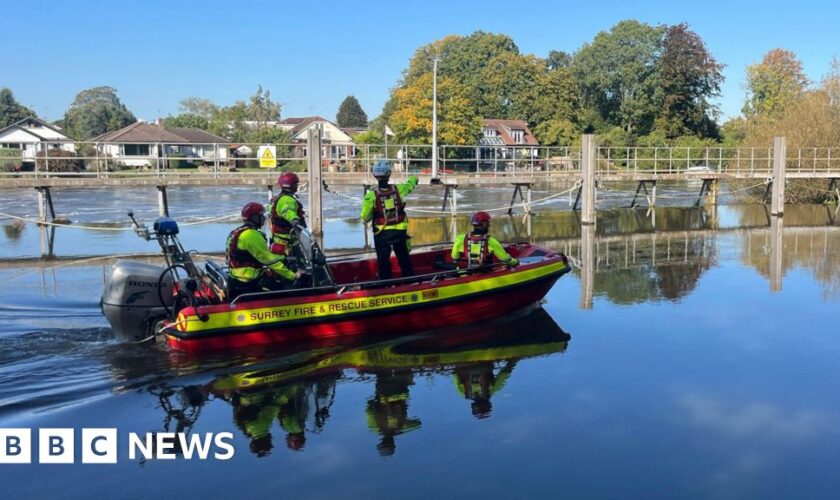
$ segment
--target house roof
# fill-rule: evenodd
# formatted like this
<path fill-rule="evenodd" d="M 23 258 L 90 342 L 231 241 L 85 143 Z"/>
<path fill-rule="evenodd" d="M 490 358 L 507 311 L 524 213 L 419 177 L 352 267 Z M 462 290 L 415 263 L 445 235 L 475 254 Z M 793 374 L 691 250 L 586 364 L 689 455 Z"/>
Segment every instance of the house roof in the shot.
<path fill-rule="evenodd" d="M 144 122 L 136 122 L 121 129 L 103 134 L 91 140 L 93 142 L 118 143 L 152 143 L 156 142 L 172 144 L 219 143 L 227 144 L 228 140 L 196 128 L 165 128 L 161 126 Z"/>
<path fill-rule="evenodd" d="M 340 130 L 352 138 L 356 135 L 360 133 L 368 131 L 368 127 L 339 127 Z"/>
<path fill-rule="evenodd" d="M 203 143 L 207 144 L 220 143 L 229 143 L 228 139 L 218 136 L 197 128 L 180 128 L 172 127 L 170 128 L 165 128 L 166 131 L 173 133 L 192 143 Z"/>
<path fill-rule="evenodd" d="M 7 126 L 0 130 L 0 134 L 1 134 L 13 128 L 17 128 L 26 132 L 43 141 L 57 142 L 66 141 L 73 141 L 63 130 L 44 121 L 34 117 L 28 117 Z M 54 135 L 47 136 L 34 130 L 33 127 L 42 127 L 50 130 L 54 132 L 65 139 L 58 138 Z"/>
<path fill-rule="evenodd" d="M 328 122 L 338 128 L 336 124 L 329 120 L 320 116 L 308 116 L 310 117 L 288 118 L 280 122 L 281 125 L 292 126 L 290 132 L 293 137 L 309 127 L 313 122 Z"/>
<path fill-rule="evenodd" d="M 504 145 L 519 145 L 538 146 L 539 143 L 530 130 L 526 122 L 522 120 L 490 119 L 482 119 L 483 129 L 495 129 L 498 133 L 498 137 Z M 518 142 L 513 139 L 512 134 L 512 130 L 524 130 L 523 142 Z M 482 137 L 479 143 L 490 145 L 499 145 L 496 141 L 486 137 Z"/>

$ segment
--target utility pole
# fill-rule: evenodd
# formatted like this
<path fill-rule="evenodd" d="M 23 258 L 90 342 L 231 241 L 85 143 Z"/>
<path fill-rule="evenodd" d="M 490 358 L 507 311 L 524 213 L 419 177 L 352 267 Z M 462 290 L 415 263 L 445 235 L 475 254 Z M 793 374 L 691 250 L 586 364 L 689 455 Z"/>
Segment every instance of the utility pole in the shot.
<path fill-rule="evenodd" d="M 437 135 L 437 67 L 439 59 L 436 55 L 433 59 L 433 105 L 432 128 L 432 180 L 438 179 L 438 158 Z"/>

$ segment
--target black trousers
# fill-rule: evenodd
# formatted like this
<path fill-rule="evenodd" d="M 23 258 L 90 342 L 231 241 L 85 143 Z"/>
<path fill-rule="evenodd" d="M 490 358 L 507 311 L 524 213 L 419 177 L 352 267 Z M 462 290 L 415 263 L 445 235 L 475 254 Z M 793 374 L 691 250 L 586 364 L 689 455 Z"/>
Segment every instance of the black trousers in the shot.
<path fill-rule="evenodd" d="M 377 256 L 379 277 L 381 279 L 390 279 L 393 277 L 390 258 L 392 248 L 400 267 L 402 277 L 414 276 L 412 263 L 409 254 L 407 231 L 399 230 L 384 230 L 374 234 L 374 244 Z"/>

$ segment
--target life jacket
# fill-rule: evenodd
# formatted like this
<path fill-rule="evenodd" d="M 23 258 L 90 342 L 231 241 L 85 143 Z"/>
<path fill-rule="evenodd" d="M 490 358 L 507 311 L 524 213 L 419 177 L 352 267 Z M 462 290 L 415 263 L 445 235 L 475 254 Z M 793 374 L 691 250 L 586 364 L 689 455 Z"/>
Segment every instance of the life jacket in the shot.
<path fill-rule="evenodd" d="M 479 235 L 475 235 L 468 233 L 464 239 L 464 245 L 461 260 L 462 264 L 469 268 L 491 264 L 493 259 L 489 254 L 489 238 L 487 234 Z"/>
<path fill-rule="evenodd" d="M 296 197 L 289 193 L 281 192 L 280 194 L 272 198 L 270 205 L 270 216 L 269 218 L 272 234 L 290 234 L 293 228 L 292 224 L 277 212 L 277 205 L 280 199 L 284 196 L 289 196 L 293 198 L 297 204 L 297 209 L 296 211 L 300 218 L 300 224 L 304 227 L 306 227 L 305 214 L 302 203 Z"/>
<path fill-rule="evenodd" d="M 397 187 L 393 185 L 390 185 L 385 189 L 378 187 L 374 188 L 375 198 L 375 202 L 373 214 L 373 221 L 375 225 L 381 227 L 398 224 L 406 221 L 405 205 L 403 202 Z"/>
<path fill-rule="evenodd" d="M 226 256 L 227 264 L 230 269 L 245 268 L 250 268 L 262 270 L 262 264 L 248 252 L 238 248 L 238 241 L 241 234 L 248 230 L 255 230 L 251 225 L 244 225 L 230 232 L 227 242 L 227 249 Z"/>

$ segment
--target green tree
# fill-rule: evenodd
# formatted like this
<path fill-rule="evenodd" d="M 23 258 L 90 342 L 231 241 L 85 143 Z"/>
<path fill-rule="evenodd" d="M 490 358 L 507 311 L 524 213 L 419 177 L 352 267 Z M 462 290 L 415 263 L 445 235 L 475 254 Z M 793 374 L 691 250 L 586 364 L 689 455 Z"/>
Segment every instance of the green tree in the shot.
<path fill-rule="evenodd" d="M 357 134 L 353 137 L 353 142 L 359 145 L 366 144 L 376 144 L 376 145 L 384 143 L 384 134 L 380 131 L 371 129 Z"/>
<path fill-rule="evenodd" d="M 806 90 L 809 82 L 803 71 L 801 63 L 793 52 L 778 48 L 767 52 L 760 63 L 748 66 L 746 70 L 747 82 L 747 98 L 742 111 L 747 116 L 780 113 L 786 110 L 789 106 L 800 98 Z"/>
<path fill-rule="evenodd" d="M 532 131 L 542 146 L 569 146 L 577 143 L 580 138 L 580 130 L 578 126 L 570 121 L 565 119 L 550 119 L 536 126 Z"/>
<path fill-rule="evenodd" d="M 485 71 L 495 58 L 502 54 L 519 55 L 518 48 L 510 37 L 478 31 L 466 37 L 451 35 L 421 47 L 416 51 L 404 73 L 402 81 L 398 84 L 397 89 L 411 86 L 418 80 L 432 74 L 433 68 L 433 58 L 438 57 L 438 78 L 448 78 L 464 87 L 469 95 L 477 113 L 482 117 L 500 117 L 493 115 L 497 112 L 499 98 L 488 91 Z M 388 102 L 383 113 L 386 119 L 391 117 L 385 111 L 395 111 L 393 103 Z"/>
<path fill-rule="evenodd" d="M 462 145 L 476 143 L 481 129 L 481 118 L 476 112 L 467 87 L 448 77 L 439 77 L 438 82 L 438 136 L 440 144 Z M 396 111 L 391 115 L 390 123 L 397 136 L 397 142 L 431 144 L 432 120 L 432 74 L 425 74 L 409 85 L 395 90 L 393 96 Z"/>
<path fill-rule="evenodd" d="M 336 115 L 337 124 L 341 127 L 366 127 L 368 124 L 368 118 L 366 114 L 355 96 L 350 95 L 345 98 L 341 104 Z"/>
<path fill-rule="evenodd" d="M 453 35 L 433 42 L 418 49 L 404 72 L 402 80 L 393 91 L 380 116 L 370 125 L 378 129 L 398 114 L 404 125 L 409 122 L 402 107 L 406 102 L 407 90 L 415 86 L 418 81 L 431 81 L 434 57 L 439 58 L 438 71 L 439 82 L 444 80 L 461 89 L 470 102 L 475 115 L 480 118 L 522 119 L 534 127 L 548 120 L 557 120 L 575 124 L 579 123 L 580 107 L 579 91 L 568 65 L 568 55 L 554 51 L 549 54 L 549 60 L 521 54 L 512 39 L 506 35 L 492 34 L 479 31 L 465 37 Z M 445 113 L 445 106 L 441 101 L 439 111 Z"/>
<path fill-rule="evenodd" d="M 64 116 L 64 125 L 70 135 L 79 139 L 89 139 L 108 132 L 122 128 L 136 121 L 135 117 L 119 99 L 114 88 L 106 86 L 102 86 L 84 90 L 78 94 Z"/>
<path fill-rule="evenodd" d="M 747 121 L 744 117 L 738 116 L 739 117 L 732 118 L 723 123 L 720 129 L 721 138 L 724 144 L 731 147 L 738 146 L 744 141 L 747 133 Z"/>
<path fill-rule="evenodd" d="M 563 51 L 551 50 L 548 55 L 546 59 L 546 68 L 550 70 L 554 70 L 562 68 L 567 68 L 571 66 L 573 60 L 571 55 Z"/>
<path fill-rule="evenodd" d="M 715 120 L 717 109 L 708 100 L 720 94 L 720 86 L 723 81 L 722 65 L 717 62 L 708 51 L 702 39 L 694 32 L 689 29 L 686 23 L 667 27 L 664 34 L 662 54 L 658 61 L 662 111 L 656 122 L 656 128 L 662 130 L 669 139 L 683 135 L 718 136 Z"/>
<path fill-rule="evenodd" d="M 219 112 L 220 106 L 207 99 L 195 97 L 189 97 L 182 100 L 179 105 L 180 114 L 185 115 L 191 115 L 203 118 L 207 120 L 211 120 L 215 114 Z"/>
<path fill-rule="evenodd" d="M 209 114 L 207 130 L 211 133 L 228 138 L 235 142 L 260 143 L 273 143 L 290 142 L 290 138 L 288 133 L 267 122 L 280 121 L 281 104 L 271 99 L 270 91 L 262 89 L 261 84 L 253 96 L 249 98 L 248 102 L 238 101 L 229 106 L 219 107 L 209 101 L 194 98 L 186 107 L 186 100 L 182 102 L 182 110 L 191 112 L 196 115 Z"/>
<path fill-rule="evenodd" d="M 235 142 L 245 142 L 248 129 L 245 123 L 249 118 L 247 106 L 243 101 L 238 101 L 232 105 L 220 108 L 209 121 L 208 128 L 209 132 L 229 139 Z"/>
<path fill-rule="evenodd" d="M 830 62 L 830 69 L 828 73 L 824 75 L 821 81 L 821 88 L 828 96 L 831 107 L 840 105 L 840 60 L 835 55 Z"/>
<path fill-rule="evenodd" d="M 572 67 L 576 79 L 580 84 L 584 106 L 597 110 L 606 126 L 620 126 L 631 135 L 645 135 L 651 128 L 660 108 L 656 100 L 656 93 L 659 83 L 657 60 L 662 49 L 663 27 L 659 26 L 654 27 L 634 20 L 624 20 L 612 27 L 609 32 L 598 32 L 592 43 L 586 44 L 575 54 Z"/>
<path fill-rule="evenodd" d="M 208 130 L 210 121 L 208 119 L 198 115 L 190 114 L 181 114 L 174 116 L 169 116 L 163 119 L 164 126 L 171 127 L 198 128 L 204 130 Z"/>
<path fill-rule="evenodd" d="M 257 90 L 254 95 L 250 97 L 247 107 L 248 120 L 257 122 L 258 126 L 263 126 L 266 122 L 273 121 L 279 121 L 281 114 L 281 107 L 280 103 L 273 101 L 270 96 L 270 91 L 261 89 L 263 88 L 259 84 Z"/>
<path fill-rule="evenodd" d="M 18 103 L 10 89 L 3 87 L 0 91 L 0 129 L 29 117 L 35 117 L 36 115 L 32 110 Z"/>

